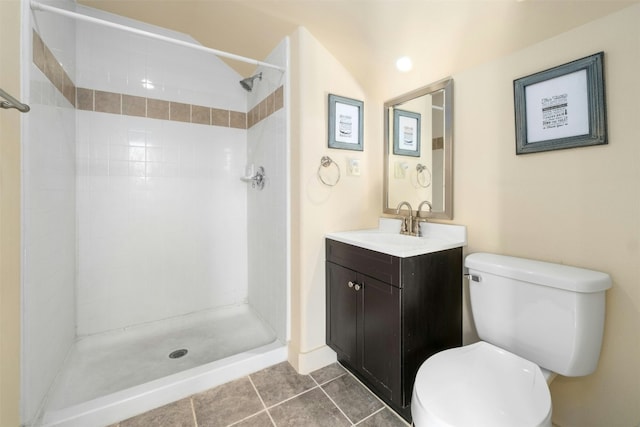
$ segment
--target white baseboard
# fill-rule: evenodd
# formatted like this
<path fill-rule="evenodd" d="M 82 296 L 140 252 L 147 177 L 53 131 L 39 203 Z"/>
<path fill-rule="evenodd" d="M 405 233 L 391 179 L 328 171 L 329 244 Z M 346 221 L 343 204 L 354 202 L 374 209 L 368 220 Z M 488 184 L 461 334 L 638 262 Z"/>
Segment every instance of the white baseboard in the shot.
<path fill-rule="evenodd" d="M 305 353 L 294 352 L 290 347 L 289 361 L 296 370 L 301 374 L 305 375 L 337 361 L 336 353 L 326 345 Z"/>

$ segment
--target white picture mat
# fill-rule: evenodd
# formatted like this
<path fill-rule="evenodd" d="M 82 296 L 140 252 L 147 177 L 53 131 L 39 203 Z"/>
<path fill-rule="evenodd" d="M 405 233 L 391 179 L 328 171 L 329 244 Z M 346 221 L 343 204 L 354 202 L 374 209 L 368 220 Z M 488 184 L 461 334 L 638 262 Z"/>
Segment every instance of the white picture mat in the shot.
<path fill-rule="evenodd" d="M 334 136 L 336 142 L 359 145 L 359 108 L 356 106 L 336 102 L 335 107 L 335 132 Z M 349 118 L 350 128 L 350 133 L 344 133 L 346 123 L 343 122 L 345 118 Z"/>
<path fill-rule="evenodd" d="M 589 110 L 587 84 L 587 70 L 583 69 L 578 71 L 525 87 L 527 138 L 527 143 L 550 140 L 588 134 L 589 130 Z"/>
<path fill-rule="evenodd" d="M 402 150 L 414 151 L 418 150 L 417 142 L 418 138 L 418 130 L 417 128 L 418 120 L 415 118 L 404 116 L 399 116 L 398 119 L 398 148 Z M 412 134 L 413 138 L 409 139 L 405 138 L 405 128 L 409 128 L 412 129 Z"/>

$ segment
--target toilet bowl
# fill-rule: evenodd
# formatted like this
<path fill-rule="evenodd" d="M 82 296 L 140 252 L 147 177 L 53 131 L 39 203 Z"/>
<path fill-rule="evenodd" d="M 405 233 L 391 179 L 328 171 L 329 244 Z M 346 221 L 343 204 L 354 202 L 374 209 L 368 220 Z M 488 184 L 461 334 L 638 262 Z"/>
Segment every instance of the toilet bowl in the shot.
<path fill-rule="evenodd" d="M 443 427 L 459 426 L 490 427 L 543 427 L 551 426 L 551 399 L 547 383 L 541 370 L 537 365 L 516 355 L 483 341 L 474 344 L 437 353 L 421 366 L 417 374 L 413 392 L 411 412 L 416 426 Z"/>
<path fill-rule="evenodd" d="M 552 406 L 548 384 L 555 375 L 576 376 L 588 375 L 596 369 L 601 347 L 604 327 L 605 291 L 611 287 L 611 279 L 607 274 L 586 269 L 493 254 L 478 253 L 466 256 L 465 266 L 468 270 L 470 298 L 473 316 L 480 342 L 436 353 L 424 362 L 417 372 L 412 395 L 411 410 L 414 426 L 419 427 L 528 427 L 551 426 Z"/>

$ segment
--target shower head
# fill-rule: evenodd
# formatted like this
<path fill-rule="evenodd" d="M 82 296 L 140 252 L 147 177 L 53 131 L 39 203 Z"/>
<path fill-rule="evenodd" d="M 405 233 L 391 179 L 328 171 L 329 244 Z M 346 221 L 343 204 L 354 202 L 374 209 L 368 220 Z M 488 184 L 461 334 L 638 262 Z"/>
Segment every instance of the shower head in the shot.
<path fill-rule="evenodd" d="M 262 80 L 262 72 L 260 72 L 260 73 L 244 79 L 240 81 L 240 85 L 246 90 L 251 93 L 253 86 L 255 78 L 256 79 Z"/>

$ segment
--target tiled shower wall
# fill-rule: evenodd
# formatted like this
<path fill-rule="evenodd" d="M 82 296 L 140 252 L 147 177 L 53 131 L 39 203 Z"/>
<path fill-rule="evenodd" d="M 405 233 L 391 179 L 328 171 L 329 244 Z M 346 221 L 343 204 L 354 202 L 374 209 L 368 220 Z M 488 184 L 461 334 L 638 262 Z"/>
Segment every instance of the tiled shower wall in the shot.
<path fill-rule="evenodd" d="M 258 117 L 271 110 L 269 90 L 274 87 L 280 87 L 276 94 L 283 92 L 283 73 L 262 67 L 263 79 L 256 82 L 253 92 L 249 95 L 250 111 L 248 118 L 249 123 L 256 122 L 248 128 L 247 162 L 255 167 L 263 166 L 268 179 L 264 189 L 260 191 L 250 188 L 248 195 L 248 224 L 249 242 L 248 255 L 249 267 L 248 271 L 249 301 L 251 306 L 275 331 L 281 342 L 287 342 L 287 250 L 288 234 L 287 218 L 288 172 L 287 120 L 285 108 L 280 108 L 279 95 L 274 98 L 274 113 L 266 120 L 251 119 L 254 114 Z M 266 62 L 286 67 L 289 48 L 288 39 L 284 39 L 267 58 Z"/>
<path fill-rule="evenodd" d="M 246 125 L 233 127 L 192 124 L 191 105 L 204 104 L 225 111 L 245 111 L 246 93 L 236 84 L 240 77 L 215 58 L 187 49 L 164 45 L 164 63 L 146 52 L 147 42 L 130 35 L 93 25 L 78 25 L 78 88 L 78 101 L 77 160 L 78 264 L 77 289 L 77 335 L 86 335 L 231 304 L 242 303 L 247 296 L 246 186 L 240 180 L 246 160 Z M 177 92 L 183 82 L 203 89 L 196 97 L 189 91 Z M 170 68 L 172 60 L 190 65 L 184 69 Z M 136 106 L 137 100 L 145 100 L 145 118 Z M 157 67 L 164 70 L 161 83 L 153 77 Z M 130 67 L 144 57 L 148 67 Z M 225 105 L 223 100 L 233 97 L 244 101 Z M 190 70 L 207 69 L 207 74 L 191 75 Z M 143 80 L 153 82 L 154 89 L 144 88 Z M 220 75 L 217 82 L 211 83 L 215 75 Z M 94 51 L 100 45 L 99 55 Z"/>
<path fill-rule="evenodd" d="M 77 206 L 78 222 L 77 331 L 80 336 L 231 304 L 246 303 L 248 298 L 247 184 L 238 179 L 244 174 L 247 159 L 247 121 L 254 113 L 247 114 L 247 94 L 238 83 L 241 77 L 218 59 L 208 54 L 166 44 L 153 55 L 152 41 L 91 25 L 78 25 L 78 57 Z M 282 106 L 282 91 L 274 89 L 266 96 L 273 108 Z M 265 111 L 257 116 L 261 123 L 270 121 Z M 99 56 L 95 51 L 96 44 L 100 46 Z M 116 41 L 104 45 L 104 40 Z"/>
<path fill-rule="evenodd" d="M 246 131 L 231 128 L 203 127 L 174 122 L 79 111 L 78 116 L 78 156 L 77 197 L 78 223 L 77 330 L 79 335 L 90 334 L 245 301 L 247 297 L 246 185 L 239 180 L 246 159 Z"/>
<path fill-rule="evenodd" d="M 75 25 L 60 25 L 59 19 L 49 15 L 34 16 L 29 9 L 28 2 L 23 2 L 23 21 L 26 26 L 21 35 L 23 46 L 31 46 L 33 30 L 41 34 L 48 46 L 46 56 L 41 46 L 34 45 L 34 53 L 47 61 L 38 66 L 32 61 L 32 49 L 25 49 L 23 60 L 23 81 L 28 83 L 25 97 L 32 110 L 22 117 L 25 125 L 22 140 L 22 324 L 22 348 L 21 419 L 29 425 L 75 340 L 75 277 L 76 235 L 75 140 L 76 114 L 71 101 L 74 97 L 69 84 L 75 77 Z"/>
<path fill-rule="evenodd" d="M 30 423 L 76 337 L 223 305 L 247 302 L 248 245 L 262 238 L 260 231 L 247 236 L 247 185 L 238 179 L 245 173 L 248 129 L 284 117 L 284 90 L 280 72 L 279 83 L 252 100 L 248 109 L 247 93 L 237 83 L 242 77 L 212 56 L 43 13 L 34 13 L 24 6 L 25 20 L 33 22 L 23 40 L 34 49 L 25 60 L 30 66 L 28 102 L 32 105 L 23 152 L 24 183 L 23 352 L 23 421 Z M 67 8 L 100 17 L 101 13 L 68 2 Z M 260 137 L 263 144 L 270 144 L 273 137 L 286 137 L 285 131 Z M 272 286 L 287 288 L 284 282 L 267 281 Z M 165 35 L 185 37 L 160 29 Z M 121 23 L 132 24 L 129 20 L 117 18 Z M 132 23 L 150 31 L 148 25 Z M 283 159 L 275 167 L 287 165 Z"/>

